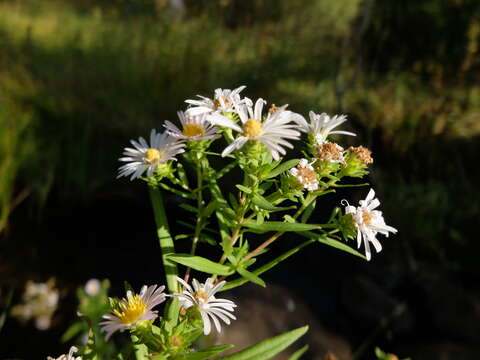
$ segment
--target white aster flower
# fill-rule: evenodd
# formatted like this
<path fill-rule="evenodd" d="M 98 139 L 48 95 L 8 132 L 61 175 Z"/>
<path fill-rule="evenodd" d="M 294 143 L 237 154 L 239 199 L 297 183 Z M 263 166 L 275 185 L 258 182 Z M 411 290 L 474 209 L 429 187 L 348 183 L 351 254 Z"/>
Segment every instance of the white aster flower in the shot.
<path fill-rule="evenodd" d="M 176 160 L 175 156 L 180 153 L 184 152 L 184 144 L 177 139 L 168 135 L 167 133 L 158 133 L 152 128 L 150 136 L 150 146 L 143 137 L 139 137 L 139 141 L 131 140 L 131 143 L 135 148 L 124 148 L 123 157 L 118 160 L 127 163 L 119 168 L 119 173 L 117 178 L 131 175 L 130 180 L 140 177 L 147 170 L 147 176 L 151 176 L 158 166 L 160 164 L 170 160 Z"/>
<path fill-rule="evenodd" d="M 196 95 L 202 100 L 195 100 L 189 99 L 184 102 L 194 106 L 189 107 L 186 111 L 190 116 L 209 113 L 214 112 L 234 112 L 235 106 L 243 102 L 245 100 L 241 100 L 239 93 L 247 86 L 241 86 L 233 90 L 227 89 L 223 89 L 219 88 L 215 90 L 213 99 L 208 98 L 200 95 Z"/>
<path fill-rule="evenodd" d="M 265 145 L 272 155 L 273 159 L 278 160 L 281 153 L 283 156 L 286 152 L 283 147 L 293 148 L 293 146 L 283 138 L 299 140 L 300 132 L 294 129 L 297 125 L 290 122 L 298 114 L 285 110 L 288 105 L 276 107 L 274 111 L 269 111 L 264 121 L 262 121 L 262 113 L 263 107 L 266 102 L 261 98 L 256 101 L 254 109 L 251 102 L 237 106 L 236 111 L 240 118 L 241 122 L 241 127 L 223 115 L 217 114 L 212 114 L 209 118 L 212 123 L 230 128 L 243 134 L 238 137 L 222 151 L 222 156 L 226 156 L 236 149 L 240 149 L 248 141 L 258 141 Z"/>
<path fill-rule="evenodd" d="M 382 247 L 380 243 L 376 238 L 376 234 L 379 233 L 388 237 L 389 232 L 396 233 L 396 229 L 390 226 L 386 225 L 382 215 L 382 212 L 374 209 L 380 205 L 380 201 L 375 198 L 375 192 L 371 188 L 365 200 L 360 200 L 358 207 L 347 205 L 345 209 L 346 214 L 352 214 L 357 230 L 357 246 L 359 249 L 363 239 L 367 261 L 371 259 L 371 252 L 369 244 L 371 241 L 377 253 L 381 251 Z"/>
<path fill-rule="evenodd" d="M 353 136 L 356 136 L 356 134 L 351 132 L 339 130 L 331 131 L 336 127 L 347 121 L 346 115 L 336 115 L 332 118 L 325 113 L 317 114 L 310 110 L 309 114 L 310 120 L 310 124 L 301 116 L 295 117 L 294 121 L 296 121 L 300 127 L 301 131 L 305 132 L 313 136 L 316 142 L 316 144 L 320 145 L 327 140 L 327 137 L 331 134 L 341 134 Z"/>
<path fill-rule="evenodd" d="M 100 323 L 102 325 L 101 330 L 106 333 L 106 340 L 108 340 L 113 333 L 118 330 L 122 332 L 129 327 L 134 326 L 139 320 L 153 320 L 158 316 L 156 311 L 152 311 L 153 308 L 165 300 L 166 296 L 163 292 L 164 286 L 153 285 L 148 287 L 144 285 L 141 290 L 140 294 L 134 294 L 130 291 L 127 291 L 127 297 L 119 301 L 112 314 L 106 314 L 102 317 L 107 320 Z"/>
<path fill-rule="evenodd" d="M 177 113 L 183 129 L 181 130 L 171 122 L 167 120 L 164 125 L 167 131 L 167 133 L 173 137 L 190 141 L 205 140 L 214 139 L 222 136 L 216 133 L 218 129 L 206 120 L 206 114 L 196 115 L 191 115 L 182 111 L 177 112 Z"/>
<path fill-rule="evenodd" d="M 57 358 L 47 357 L 47 360 L 81 360 L 83 359 L 79 356 L 80 357 L 75 357 L 73 354 L 79 350 L 74 346 L 73 345 L 70 349 L 68 354 L 64 354 L 60 356 Z"/>
<path fill-rule="evenodd" d="M 313 191 L 318 190 L 318 177 L 311 163 L 308 163 L 308 159 L 301 159 L 297 166 L 289 170 L 290 174 L 296 178 L 301 185 L 309 191 Z"/>
<path fill-rule="evenodd" d="M 217 299 L 214 295 L 224 286 L 226 282 L 222 281 L 214 285 L 211 278 L 208 278 L 204 284 L 199 283 L 195 278 L 192 281 L 193 288 L 180 278 L 176 277 L 178 281 L 184 286 L 182 294 L 173 294 L 173 296 L 177 296 L 180 301 L 180 305 L 187 309 L 193 306 L 196 306 L 202 318 L 204 334 L 207 335 L 211 332 L 211 320 L 212 320 L 217 331 L 221 333 L 221 326 L 219 320 L 220 319 L 227 324 L 230 324 L 230 319 L 236 320 L 236 317 L 230 312 L 233 312 L 236 306 L 232 301 L 225 299 Z"/>

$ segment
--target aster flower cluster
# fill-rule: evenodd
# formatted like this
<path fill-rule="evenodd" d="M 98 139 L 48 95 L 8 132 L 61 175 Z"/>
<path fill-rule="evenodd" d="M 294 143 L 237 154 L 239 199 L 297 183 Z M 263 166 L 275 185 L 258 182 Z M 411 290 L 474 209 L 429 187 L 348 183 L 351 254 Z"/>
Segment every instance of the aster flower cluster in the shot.
<path fill-rule="evenodd" d="M 308 119 L 284 105 L 276 106 L 261 98 L 253 100 L 242 95 L 245 85 L 232 89 L 216 89 L 212 98 L 201 96 L 186 100 L 187 107 L 177 113 L 178 121 L 165 120 L 162 131 L 151 130 L 148 141 L 142 137 L 130 141 L 131 146 L 124 149 L 118 176 L 144 180 L 149 187 L 166 278 L 166 286 L 143 286 L 137 294 L 128 285 L 125 298 L 109 298 L 109 310 L 96 325 L 109 345 L 116 333 L 130 332 L 135 346 L 142 345 L 148 358 L 171 359 L 201 359 L 217 355 L 230 346 L 226 345 L 212 347 L 197 353 L 193 345 L 199 336 L 218 333 L 236 319 L 237 304 L 219 295 L 222 291 L 232 289 L 249 282 L 262 286 L 267 286 L 261 275 L 309 244 L 325 244 L 368 260 L 373 256 L 371 246 L 380 253 L 382 246 L 377 236 L 396 232 L 396 228 L 386 225 L 373 189 L 356 208 L 344 200 L 345 209 L 335 208 L 326 224 L 312 223 L 320 199 L 341 187 L 352 186 L 347 179 L 364 177 L 373 161 L 372 152 L 363 146 L 342 146 L 334 141 L 338 135 L 356 136 L 353 132 L 338 128 L 347 122 L 347 116 L 308 112 Z M 268 255 L 267 248 L 288 232 L 295 232 L 306 238 L 305 242 L 295 245 L 279 258 L 270 260 L 260 267 L 255 265 L 257 258 Z M 171 234 L 162 196 L 164 190 L 176 196 L 182 212 L 174 212 L 179 233 Z M 84 289 L 87 302 L 105 295 L 105 286 L 93 278 Z M 96 336 L 90 336 L 81 355 L 94 354 L 102 346 Z M 265 349 L 266 343 L 272 346 L 268 359 L 275 355 L 277 339 L 269 339 L 248 349 Z M 176 240 L 188 239 L 190 246 L 188 253 L 175 252 Z M 305 327 L 282 335 L 293 341 L 306 332 Z M 199 247 L 215 247 L 216 251 L 204 251 L 218 256 L 202 257 L 196 253 Z M 242 174 L 233 186 L 223 178 L 230 173 Z M 364 247 L 364 255 L 344 243 L 356 238 L 357 248 Z M 203 283 L 192 277 L 193 272 L 206 279 Z"/>

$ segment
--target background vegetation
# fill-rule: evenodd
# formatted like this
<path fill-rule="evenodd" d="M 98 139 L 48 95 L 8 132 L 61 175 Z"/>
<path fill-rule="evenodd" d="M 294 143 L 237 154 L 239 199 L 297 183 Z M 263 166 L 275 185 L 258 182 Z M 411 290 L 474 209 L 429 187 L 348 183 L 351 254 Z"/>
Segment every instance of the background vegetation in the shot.
<path fill-rule="evenodd" d="M 120 224 L 144 225 L 134 236 L 147 239 L 151 236 L 148 204 L 142 188 L 114 180 L 120 152 L 130 138 L 146 135 L 153 126 L 159 130 L 164 119 L 174 119 L 177 110 L 185 107 L 184 100 L 198 94 L 209 96 L 216 87 L 232 88 L 245 84 L 251 98 L 261 96 L 276 104 L 289 103 L 291 108 L 306 115 L 308 111 L 349 114 L 351 129 L 360 135 L 354 144 L 365 143 L 373 149 L 375 161 L 371 180 L 383 200 L 387 223 L 399 228 L 399 235 L 389 240 L 378 267 L 389 266 L 390 280 L 374 280 L 390 293 L 416 306 L 405 285 L 426 263 L 460 284 L 478 306 L 479 278 L 477 229 L 480 203 L 478 157 L 480 150 L 480 3 L 476 0 L 422 0 L 416 1 L 344 0 L 291 1 L 285 0 L 171 0 L 47 0 L 0 1 L 0 232 L 0 286 L 20 290 L 27 278 L 45 279 L 54 274 L 70 288 L 93 276 L 124 280 L 133 276 L 119 264 L 138 254 L 136 280 L 156 278 L 141 256 L 144 252 L 126 241 L 119 246 L 120 229 L 110 232 Z M 472 342 L 441 331 L 435 341 Z M 10 353 L 1 345 L 0 356 L 27 356 L 15 345 Z M 25 329 L 13 327 L 0 333 L 0 345 L 7 334 L 27 334 Z M 346 334 L 355 347 L 365 340 L 358 335 Z M 117 258 L 104 260 L 111 248 L 118 249 Z M 55 330 L 33 343 L 57 336 L 60 330 Z M 354 268 L 366 272 L 362 264 Z M 429 319 L 417 318 L 417 324 Z M 394 346 L 402 347 L 402 338 Z"/>

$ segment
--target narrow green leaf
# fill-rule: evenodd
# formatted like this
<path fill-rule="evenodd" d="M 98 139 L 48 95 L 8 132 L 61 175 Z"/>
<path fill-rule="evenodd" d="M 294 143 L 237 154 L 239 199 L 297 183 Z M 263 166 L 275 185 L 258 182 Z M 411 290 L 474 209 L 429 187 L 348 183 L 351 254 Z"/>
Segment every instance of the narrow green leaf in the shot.
<path fill-rule="evenodd" d="M 183 203 L 178 206 L 181 207 L 183 209 L 193 213 L 198 213 L 198 209 L 195 207 L 186 203 Z"/>
<path fill-rule="evenodd" d="M 349 246 L 343 242 L 333 239 L 325 235 L 321 235 L 317 234 L 307 231 L 304 232 L 299 232 L 299 234 L 307 238 L 313 239 L 319 242 L 333 247 L 351 254 L 360 257 L 364 259 L 367 257 Z"/>
<path fill-rule="evenodd" d="M 300 161 L 300 159 L 291 159 L 281 164 L 273 169 L 265 178 L 266 179 L 275 177 L 280 174 L 284 172 L 297 165 Z"/>
<path fill-rule="evenodd" d="M 315 224 L 291 223 L 287 222 L 275 221 L 263 222 L 262 224 L 258 224 L 254 221 L 251 221 L 244 223 L 244 226 L 248 228 L 258 232 L 279 231 L 284 232 L 293 231 L 297 232 L 301 231 L 305 231 L 317 229 L 321 229 L 321 225 Z"/>
<path fill-rule="evenodd" d="M 304 247 L 317 241 L 314 239 L 310 239 L 281 255 L 268 263 L 253 271 L 252 273 L 258 276 L 274 267 L 284 260 L 291 256 L 297 252 Z M 223 291 L 231 289 L 245 284 L 248 280 L 242 277 L 243 278 L 236 279 L 232 281 L 227 282 L 219 291 Z"/>
<path fill-rule="evenodd" d="M 188 254 L 172 254 L 168 256 L 168 259 L 172 261 L 205 273 L 221 275 L 225 276 L 233 273 L 233 271 L 227 266 L 216 263 L 209 260 L 205 258 L 199 256 L 195 256 Z"/>
<path fill-rule="evenodd" d="M 258 194 L 254 194 L 252 198 L 252 202 L 259 207 L 266 210 L 271 211 L 277 211 L 288 210 L 294 208 L 296 208 L 296 206 L 284 207 L 277 207 L 272 204 L 266 199 Z"/>
<path fill-rule="evenodd" d="M 209 218 L 212 213 L 218 208 L 218 202 L 214 199 L 209 202 L 209 203 L 203 210 L 201 213 L 201 216 L 205 218 Z"/>
<path fill-rule="evenodd" d="M 214 346 L 192 353 L 185 355 L 184 359 L 187 360 L 201 360 L 208 359 L 212 357 L 233 347 L 235 346 L 231 344 L 226 344 L 224 345 Z"/>
<path fill-rule="evenodd" d="M 252 192 L 253 191 L 249 188 L 245 186 L 238 184 L 235 186 L 240 190 L 248 194 L 251 194 Z"/>
<path fill-rule="evenodd" d="M 308 350 L 309 346 L 307 345 L 304 346 L 298 350 L 293 354 L 292 355 L 288 360 L 296 360 L 300 359 L 301 356 Z"/>
<path fill-rule="evenodd" d="M 308 331 L 308 326 L 304 326 L 277 336 L 264 340 L 252 346 L 233 354 L 220 358 L 224 360 L 265 360 L 270 359 L 282 351 Z"/>
<path fill-rule="evenodd" d="M 300 221 L 302 223 L 306 223 L 310 217 L 312 213 L 315 208 L 316 204 L 316 199 L 314 202 L 313 200 L 305 210 L 302 215 Z"/>
<path fill-rule="evenodd" d="M 266 288 L 266 284 L 263 280 L 253 273 L 243 268 L 238 268 L 237 271 L 241 276 L 251 282 L 261 286 Z"/>
<path fill-rule="evenodd" d="M 217 180 L 221 178 L 234 168 L 237 164 L 237 163 L 238 162 L 235 161 L 231 162 L 222 169 L 218 171 L 215 172 L 215 179 Z"/>

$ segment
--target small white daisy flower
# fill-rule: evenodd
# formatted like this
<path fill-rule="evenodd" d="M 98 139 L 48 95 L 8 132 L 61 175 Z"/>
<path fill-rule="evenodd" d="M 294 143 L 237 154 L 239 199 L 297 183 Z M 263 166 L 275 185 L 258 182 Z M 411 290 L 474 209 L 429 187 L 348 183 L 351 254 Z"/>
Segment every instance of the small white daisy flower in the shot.
<path fill-rule="evenodd" d="M 294 129 L 296 124 L 291 123 L 292 119 L 296 114 L 290 111 L 285 110 L 288 105 L 275 108 L 275 111 L 269 111 L 265 120 L 262 122 L 262 113 L 263 107 L 266 102 L 261 98 L 256 101 L 254 109 L 251 102 L 236 107 L 236 111 L 240 118 L 241 122 L 241 127 L 223 115 L 217 114 L 213 114 L 209 116 L 210 121 L 214 124 L 227 127 L 239 132 L 242 134 L 223 150 L 222 156 L 226 156 L 236 149 L 240 149 L 248 141 L 258 141 L 265 145 L 272 155 L 273 159 L 277 160 L 286 153 L 284 147 L 293 148 L 293 145 L 283 139 L 291 139 L 298 140 L 300 136 L 300 132 Z"/>
<path fill-rule="evenodd" d="M 295 177 L 302 186 L 309 191 L 313 191 L 318 190 L 318 178 L 317 174 L 312 166 L 312 164 L 308 163 L 308 159 L 301 159 L 299 163 L 296 167 L 290 169 L 289 171 L 291 175 Z"/>
<path fill-rule="evenodd" d="M 74 346 L 73 345 L 70 349 L 68 354 L 64 354 L 60 356 L 57 358 L 53 358 L 49 356 L 48 355 L 47 360 L 81 360 L 83 359 L 79 356 L 80 357 L 75 357 L 73 354 L 79 350 Z"/>
<path fill-rule="evenodd" d="M 180 278 L 176 277 L 178 281 L 184 286 L 182 294 L 173 294 L 173 296 L 177 296 L 180 301 L 180 305 L 187 309 L 193 306 L 197 307 L 202 318 L 204 334 L 207 335 L 211 332 L 211 320 L 212 320 L 217 331 L 221 333 L 221 326 L 219 320 L 220 319 L 227 324 L 230 324 L 230 319 L 236 320 L 236 317 L 230 312 L 233 312 L 236 306 L 232 301 L 225 299 L 217 299 L 214 295 L 224 286 L 226 282 L 222 281 L 214 285 L 211 278 L 208 278 L 204 284 L 199 283 L 195 278 L 192 281 L 193 288 Z"/>
<path fill-rule="evenodd" d="M 175 138 L 188 140 L 189 141 L 205 140 L 214 139 L 222 136 L 216 133 L 218 129 L 206 120 L 206 114 L 196 115 L 197 116 L 188 115 L 186 112 L 180 111 L 177 113 L 183 129 L 181 130 L 171 122 L 167 120 L 164 125 L 169 135 Z"/>
<path fill-rule="evenodd" d="M 227 89 L 223 89 L 219 88 L 215 90 L 213 99 L 208 98 L 200 95 L 196 95 L 202 100 L 194 100 L 190 99 L 184 101 L 193 106 L 189 107 L 186 111 L 190 116 L 209 113 L 214 112 L 234 112 L 235 106 L 243 102 L 240 97 L 239 93 L 247 86 L 241 86 L 233 90 Z"/>
<path fill-rule="evenodd" d="M 325 113 L 317 114 L 310 110 L 309 114 L 310 120 L 309 124 L 302 116 L 295 117 L 294 121 L 296 121 L 300 127 L 301 131 L 305 132 L 312 135 L 319 146 L 328 139 L 326 138 L 331 134 L 341 134 L 353 136 L 356 136 L 356 134 L 351 132 L 339 130 L 331 131 L 336 127 L 347 121 L 346 115 L 336 115 L 332 118 Z"/>
<path fill-rule="evenodd" d="M 176 160 L 175 156 L 180 153 L 184 152 L 184 148 L 185 144 L 170 136 L 166 133 L 158 133 L 152 128 L 150 136 L 150 146 L 143 137 L 139 137 L 139 141 L 131 140 L 131 143 L 135 148 L 125 148 L 123 154 L 125 157 L 120 158 L 119 161 L 128 163 L 121 166 L 117 178 L 131 175 L 130 180 L 140 177 L 147 170 L 147 176 L 151 176 L 158 166 L 160 164 L 170 160 Z"/>
<path fill-rule="evenodd" d="M 102 317 L 107 320 L 100 323 L 102 325 L 101 330 L 106 333 L 106 340 L 108 340 L 114 332 L 118 330 L 121 332 L 129 327 L 134 326 L 139 320 L 153 320 L 158 316 L 156 311 L 152 311 L 152 308 L 165 301 L 166 297 L 165 292 L 163 294 L 164 286 L 153 285 L 148 287 L 144 285 L 141 290 L 140 294 L 134 294 L 130 291 L 127 291 L 127 297 L 119 301 L 115 309 L 113 309 L 112 314 L 106 314 Z"/>
<path fill-rule="evenodd" d="M 381 211 L 375 210 L 380 204 L 379 200 L 375 198 L 375 192 L 371 188 L 365 200 L 360 200 L 358 207 L 347 205 L 345 209 L 346 214 L 352 214 L 357 230 L 358 228 L 357 239 L 357 246 L 359 249 L 363 239 L 367 261 L 371 259 L 371 252 L 369 242 L 372 243 L 377 253 L 381 251 L 382 247 L 380 243 L 376 238 L 376 234 L 379 233 L 388 237 L 389 232 L 396 233 L 398 230 L 390 226 L 386 225 Z"/>

